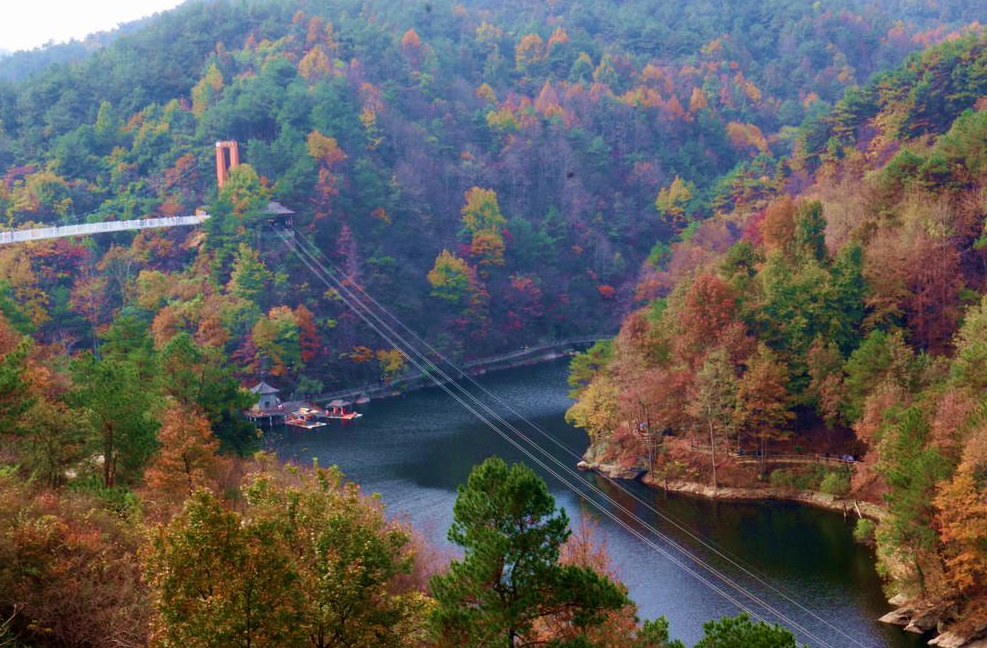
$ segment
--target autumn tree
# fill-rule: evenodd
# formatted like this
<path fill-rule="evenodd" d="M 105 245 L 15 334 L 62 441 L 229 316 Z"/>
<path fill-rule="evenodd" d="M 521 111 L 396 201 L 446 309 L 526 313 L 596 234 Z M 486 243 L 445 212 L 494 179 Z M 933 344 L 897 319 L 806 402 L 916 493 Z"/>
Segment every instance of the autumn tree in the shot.
<path fill-rule="evenodd" d="M 223 467 L 222 462 L 218 456 L 219 442 L 213 435 L 207 418 L 197 411 L 188 409 L 177 402 L 168 406 L 163 415 L 158 436 L 158 449 L 145 474 L 146 483 L 155 495 L 169 501 L 180 502 L 198 489 L 215 489 Z"/>
<path fill-rule="evenodd" d="M 109 310 L 106 278 L 89 271 L 77 278 L 72 288 L 70 304 L 73 310 L 80 314 L 89 324 L 90 328 L 93 352 L 98 354 L 98 334 L 100 329 L 106 322 Z"/>
<path fill-rule="evenodd" d="M 593 440 L 604 439 L 610 436 L 616 428 L 618 420 L 618 411 L 617 407 L 620 388 L 610 376 L 604 372 L 595 376 L 586 387 L 581 390 L 579 398 L 566 412 L 566 421 L 585 430 Z"/>
<path fill-rule="evenodd" d="M 456 304 L 462 303 L 470 289 L 472 281 L 472 269 L 461 259 L 447 250 L 443 250 L 436 258 L 433 268 L 429 272 L 427 277 L 432 289 L 431 296 Z"/>
<path fill-rule="evenodd" d="M 294 308 L 295 317 L 299 330 L 299 341 L 301 352 L 300 356 L 303 363 L 307 365 L 314 361 L 324 353 L 321 336 L 318 331 L 318 326 L 314 314 L 303 303 Z"/>
<path fill-rule="evenodd" d="M 242 417 L 242 412 L 250 407 L 255 401 L 255 396 L 241 386 L 221 351 L 215 348 L 198 346 L 188 333 L 178 334 L 158 352 L 162 376 L 161 392 L 187 411 L 197 412 L 205 416 L 212 431 L 224 451 L 230 451 L 243 455 L 254 449 L 257 441 L 256 427 Z"/>
<path fill-rule="evenodd" d="M 208 107 L 214 103 L 219 97 L 223 89 L 224 83 L 223 75 L 214 62 L 210 62 L 208 65 L 204 74 L 192 89 L 191 93 L 192 99 L 192 111 L 194 115 L 200 116 L 204 114 Z"/>
<path fill-rule="evenodd" d="M 796 205 L 790 196 L 786 195 L 770 204 L 766 210 L 764 220 L 761 226 L 761 231 L 766 247 L 770 250 L 787 250 L 795 236 L 795 219 Z"/>
<path fill-rule="evenodd" d="M 987 429 L 980 425 L 967 441 L 960 464 L 952 478 L 942 486 L 935 500 L 940 537 L 943 543 L 948 580 L 958 591 L 969 594 L 982 590 L 987 582 L 987 484 L 984 476 L 987 472 Z"/>
<path fill-rule="evenodd" d="M 337 470 L 281 468 L 261 457 L 260 471 L 247 479 L 242 489 L 243 513 L 231 511 L 213 494 L 201 489 L 193 493 L 178 516 L 156 532 L 147 551 L 146 574 L 156 611 L 154 646 L 196 646 L 293 647 L 312 646 L 316 648 L 398 646 L 413 638 L 421 625 L 423 599 L 417 592 L 398 589 L 398 580 L 410 572 L 413 555 L 409 550 L 407 533 L 396 524 L 386 520 L 378 503 L 362 495 L 354 483 L 345 483 Z"/>
<path fill-rule="evenodd" d="M 347 157 L 335 138 L 323 134 L 317 130 L 313 130 L 308 135 L 306 139 L 307 150 L 310 156 L 326 168 L 332 169 L 346 159 Z"/>
<path fill-rule="evenodd" d="M 689 114 L 694 115 L 700 111 L 708 108 L 708 99 L 704 91 L 699 86 L 694 87 L 690 96 L 689 109 Z"/>
<path fill-rule="evenodd" d="M 410 27 L 403 35 L 400 42 L 402 52 L 411 64 L 413 66 L 417 68 L 421 65 L 422 57 L 422 42 L 420 37 L 414 29 Z"/>
<path fill-rule="evenodd" d="M 376 352 L 376 357 L 380 366 L 382 378 L 385 382 L 389 382 L 401 375 L 406 365 L 406 360 L 404 354 L 398 349 L 381 349 Z"/>
<path fill-rule="evenodd" d="M 105 505 L 90 494 L 72 489 L 51 490 L 19 478 L 15 470 L 0 470 L 0 614 L 0 642 L 9 646 L 44 645 L 137 648 L 147 645 L 149 606 L 137 552 L 144 532 L 130 517 Z"/>
<path fill-rule="evenodd" d="M 516 68 L 519 72 L 524 73 L 528 72 L 532 65 L 542 57 L 542 48 L 543 42 L 540 36 L 533 33 L 529 33 L 522 37 L 515 50 L 515 56 Z"/>
<path fill-rule="evenodd" d="M 692 363 L 703 356 L 707 349 L 714 346 L 727 344 L 731 342 L 742 343 L 743 333 L 742 326 L 735 320 L 738 308 L 737 297 L 732 288 L 716 274 L 700 274 L 689 286 L 678 313 L 677 322 L 679 333 L 674 343 L 678 354 L 686 361 Z M 733 348 L 731 354 L 743 354 L 743 348 Z"/>
<path fill-rule="evenodd" d="M 767 445 L 769 441 L 783 438 L 788 435 L 787 425 L 795 416 L 790 410 L 790 396 L 787 389 L 788 377 L 784 366 L 780 364 L 774 353 L 762 343 L 747 363 L 747 369 L 739 381 L 734 419 L 740 429 L 756 438 L 759 443 L 760 467 L 761 475 L 765 473 Z"/>
<path fill-rule="evenodd" d="M 298 67 L 299 74 L 311 82 L 316 82 L 329 76 L 332 69 L 332 64 L 330 58 L 321 44 L 315 44 L 302 58 L 299 62 Z"/>
<path fill-rule="evenodd" d="M 734 419 L 735 401 L 737 389 L 737 383 L 734 368 L 725 350 L 721 348 L 709 354 L 695 377 L 689 399 L 689 413 L 705 428 L 709 438 L 713 489 L 718 487 L 716 472 L 716 439 L 731 430 Z"/>
<path fill-rule="evenodd" d="M 807 355 L 807 363 L 810 380 L 809 384 L 803 392 L 802 398 L 814 406 L 817 412 L 831 429 L 842 421 L 842 411 L 844 395 L 843 374 L 844 361 L 834 343 L 825 343 L 822 337 L 817 337 Z"/>
<path fill-rule="evenodd" d="M 298 324 L 293 311 L 284 305 L 271 309 L 266 317 L 259 319 L 254 326 L 251 335 L 252 340 L 269 365 L 269 370 L 273 375 L 280 376 L 301 368 L 302 364 Z"/>
<path fill-rule="evenodd" d="M 414 643 L 424 621 L 425 599 L 418 591 L 400 589 L 397 582 L 411 573 L 414 558 L 408 532 L 398 524 L 387 520 L 379 502 L 362 494 L 354 482 L 345 482 L 338 470 L 315 467 L 310 471 L 276 470 L 259 474 L 246 485 L 246 494 L 250 505 L 249 524 L 277 529 L 286 550 L 293 557 L 298 576 L 296 584 L 301 593 L 296 624 L 306 640 L 305 645 L 320 648 L 350 647 L 355 648 L 398 648 Z"/>
<path fill-rule="evenodd" d="M 681 230 L 688 224 L 686 216 L 688 207 L 696 191 L 695 186 L 677 176 L 668 187 L 661 189 L 654 203 L 656 209 L 661 219 L 677 230 Z"/>
<path fill-rule="evenodd" d="M 481 267 L 498 266 L 504 265 L 504 256 L 505 245 L 502 232 L 507 223 L 500 210 L 496 193 L 492 190 L 474 187 L 465 193 L 466 202 L 461 210 L 463 224 L 465 231 L 471 235 L 471 250 Z"/>
<path fill-rule="evenodd" d="M 291 568 L 292 560 L 279 540 L 279 530 L 271 524 L 247 524 L 242 515 L 226 509 L 216 496 L 205 490 L 198 490 L 187 500 L 181 513 L 154 534 L 145 564 L 145 577 L 150 587 L 156 613 L 152 645 L 161 647 L 210 648 L 232 647 L 253 648 L 300 645 L 304 636 L 298 624 L 301 592 L 297 585 L 298 576 Z"/>

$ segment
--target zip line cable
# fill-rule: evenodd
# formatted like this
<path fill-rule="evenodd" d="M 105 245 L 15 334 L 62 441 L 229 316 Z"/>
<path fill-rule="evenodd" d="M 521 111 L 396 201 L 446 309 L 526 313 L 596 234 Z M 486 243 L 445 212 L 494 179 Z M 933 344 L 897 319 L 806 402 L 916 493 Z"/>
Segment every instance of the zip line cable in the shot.
<path fill-rule="evenodd" d="M 401 352 L 422 374 L 431 375 L 422 366 L 417 359 L 411 358 L 410 353 L 393 339 L 398 338 L 428 366 L 457 389 L 461 390 L 463 396 L 470 399 L 478 406 L 487 410 L 488 414 L 546 456 L 568 473 L 574 476 L 577 482 L 588 488 L 643 526 L 671 546 L 716 576 L 724 583 L 730 586 L 805 635 L 811 637 L 821 646 L 827 646 L 827 643 L 804 627 L 756 595 L 731 580 L 700 558 L 692 554 L 618 502 L 563 463 L 556 457 L 534 442 L 475 396 L 456 383 L 418 349 L 395 331 L 355 295 L 345 283 L 339 280 L 316 259 L 311 251 L 289 243 L 292 250 L 307 267 L 328 286 L 348 295 L 358 315 L 379 334 Z M 590 500 L 598 509 L 607 510 L 601 505 L 566 480 L 561 478 L 555 470 L 549 470 L 540 459 L 537 463 L 542 466 L 569 488 Z M 454 396 L 457 401 L 502 435 L 505 434 L 491 423 L 487 416 L 483 416 L 457 396 Z M 376 325 L 371 325 L 365 314 L 357 309 L 357 304 L 389 331 L 389 335 Z M 448 393 L 454 395 L 449 388 L 433 377 L 434 381 Z M 622 527 L 627 528 L 626 524 L 608 511 L 607 516 L 619 521 Z M 750 613 L 761 620 L 761 617 L 742 605 L 738 605 L 739 608 Z M 313 262 L 321 268 L 321 274 L 313 266 Z M 682 566 L 681 560 L 673 559 L 677 565 Z M 303 258 L 299 251 L 304 252 L 308 258 Z M 279 234 L 283 241 L 289 242 L 283 235 Z M 735 604 L 739 603 L 734 598 L 728 597 Z M 660 551 L 664 555 L 670 557 L 667 551 Z M 636 537 L 640 537 L 640 532 L 633 532 Z M 397 319 L 388 313 L 392 319 Z M 703 579 L 704 584 L 710 584 Z M 717 591 L 723 592 L 714 586 Z"/>
<path fill-rule="evenodd" d="M 420 355 L 431 368 L 436 370 L 446 380 L 451 382 L 478 405 L 484 408 L 503 425 L 541 452 L 565 471 L 573 475 L 578 482 L 587 486 L 605 499 L 613 506 L 619 509 L 647 528 L 653 533 L 685 555 L 719 577 L 723 582 L 728 583 L 793 627 L 814 639 L 821 644 L 826 644 L 819 637 L 814 635 L 801 625 L 749 591 L 733 583 L 709 564 L 694 556 L 669 537 L 643 520 L 635 513 L 614 500 L 590 482 L 535 443 L 509 422 L 505 420 L 491 408 L 450 379 L 446 373 L 432 363 L 417 349 L 401 336 L 388 327 L 392 334 L 396 335 L 407 345 Z M 353 301 L 373 314 L 349 289 L 345 284 L 339 286 L 348 293 Z M 322 266 L 324 272 L 332 274 Z M 310 251 L 306 250 L 307 254 L 314 256 Z M 378 315 L 373 315 L 382 323 Z"/>
<path fill-rule="evenodd" d="M 761 616 L 715 584 L 710 582 L 699 573 L 625 521 L 621 519 L 612 511 L 589 497 L 520 443 L 505 433 L 484 415 L 449 387 L 450 383 L 436 381 L 437 385 L 465 409 L 540 467 L 568 488 L 585 499 L 601 512 L 627 531 L 647 544 L 674 563 L 698 579 L 740 609 L 758 620 L 765 620 Z M 394 345 L 413 366 L 424 373 L 426 368 L 420 364 L 417 358 L 413 357 L 383 331 L 362 312 L 354 309 L 357 315 L 374 331 L 390 344 Z M 309 269 L 318 278 L 330 288 L 337 288 L 334 282 L 323 276 L 309 260 L 297 252 L 297 248 L 292 248 L 296 255 Z"/>
<path fill-rule="evenodd" d="M 449 378 L 447 374 L 431 362 L 416 348 L 394 331 L 354 295 L 345 284 L 341 284 L 322 265 L 322 269 L 335 283 L 330 285 L 325 277 L 319 277 L 330 286 L 345 292 L 351 296 L 352 302 L 367 310 L 367 312 L 410 348 L 452 385 L 461 391 L 464 396 L 471 399 L 479 406 L 485 409 L 502 424 L 563 469 L 574 476 L 577 482 L 592 490 L 609 502 L 611 506 L 620 510 L 670 545 L 720 579 L 723 583 L 728 585 L 758 604 L 792 627 L 812 638 L 822 646 L 827 646 L 826 642 L 757 596 L 731 580 L 701 559 L 693 555 L 661 532 L 641 519 L 634 512 L 627 509 L 569 467 L 525 436 L 522 432 L 505 420 L 491 408 Z M 409 357 L 407 352 L 391 338 L 375 327 L 376 331 L 404 355 Z M 602 508 L 595 500 L 587 497 L 566 480 L 560 480 L 566 486 L 585 497 L 598 508 Z M 312 259 L 315 259 L 311 252 L 306 250 L 306 254 Z M 422 371 L 421 365 L 415 362 L 415 367 Z M 549 472 L 558 478 L 558 473 L 553 470 Z M 750 612 L 746 607 L 740 606 L 742 610 Z M 764 620 L 761 616 L 751 613 L 759 619 Z M 494 428 L 501 434 L 500 428 Z M 449 392 L 448 388 L 443 387 L 445 391 Z M 462 399 L 457 399 L 462 405 Z M 544 465 L 540 460 L 538 465 Z M 306 261 L 311 270 L 311 265 Z M 474 409 L 469 409 L 475 413 Z M 608 517 L 612 517 L 608 512 Z"/>
<path fill-rule="evenodd" d="M 735 567 L 757 582 L 861 648 L 866 648 L 866 644 L 836 625 L 828 621 L 781 589 L 767 581 L 764 575 L 741 559 L 718 547 L 711 541 L 699 535 L 674 517 L 662 511 L 613 479 L 606 475 L 601 475 L 610 485 L 631 498 L 659 517 L 677 528 L 721 558 Z M 348 282 L 368 300 L 454 371 L 540 434 L 568 454 L 578 460 L 582 457 L 538 425 L 517 411 L 512 405 L 489 390 L 472 376 L 458 367 L 395 316 L 355 282 L 338 269 L 315 244 L 295 230 L 295 235 L 308 244 L 338 275 L 342 275 Z"/>

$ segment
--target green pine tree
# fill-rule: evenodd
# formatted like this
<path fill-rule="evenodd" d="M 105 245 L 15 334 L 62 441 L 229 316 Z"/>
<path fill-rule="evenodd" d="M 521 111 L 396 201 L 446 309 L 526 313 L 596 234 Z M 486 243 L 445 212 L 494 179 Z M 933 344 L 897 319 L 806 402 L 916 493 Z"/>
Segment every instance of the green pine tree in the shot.
<path fill-rule="evenodd" d="M 559 564 L 560 548 L 569 536 L 568 519 L 563 509 L 557 509 L 544 481 L 523 464 L 507 465 L 502 459 L 493 457 L 474 468 L 466 484 L 459 488 L 449 539 L 464 549 L 464 558 L 452 562 L 447 573 L 433 577 L 429 585 L 437 605 L 431 616 L 432 630 L 444 645 L 465 647 L 496 646 L 511 648 L 546 643 L 534 630 L 538 621 L 566 620 L 574 635 L 555 639 L 554 647 L 585 645 L 585 632 L 603 621 L 607 612 L 621 608 L 629 601 L 614 582 L 589 568 Z"/>

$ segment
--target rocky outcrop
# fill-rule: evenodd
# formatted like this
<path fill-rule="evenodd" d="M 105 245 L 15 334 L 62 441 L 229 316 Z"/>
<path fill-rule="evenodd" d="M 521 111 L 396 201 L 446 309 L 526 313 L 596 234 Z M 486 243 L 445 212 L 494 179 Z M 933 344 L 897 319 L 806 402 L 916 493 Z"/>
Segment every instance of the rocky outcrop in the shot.
<path fill-rule="evenodd" d="M 947 631 L 939 635 L 928 643 L 931 646 L 936 646 L 939 648 L 987 648 L 987 638 L 972 639 L 960 635 L 951 631 Z"/>
<path fill-rule="evenodd" d="M 880 618 L 880 622 L 901 626 L 907 631 L 922 634 L 935 631 L 939 634 L 929 641 L 929 645 L 941 648 L 987 648 L 987 625 L 974 630 L 961 632 L 949 626 L 955 623 L 956 608 L 952 601 L 941 601 L 933 603 L 918 601 L 908 601 L 900 595 L 888 601 L 897 608 Z"/>
<path fill-rule="evenodd" d="M 633 480 L 638 480 L 648 472 L 645 468 L 637 466 L 629 467 L 606 461 L 608 445 L 604 442 L 591 444 L 584 454 L 583 459 L 577 465 L 577 469 L 585 471 L 592 470 L 612 479 Z"/>
<path fill-rule="evenodd" d="M 636 467 L 623 467 L 615 464 L 599 463 L 595 462 L 591 463 L 584 460 L 577 463 L 577 469 L 584 471 L 595 471 L 611 479 L 632 480 L 638 480 L 648 472 L 644 468 Z"/>

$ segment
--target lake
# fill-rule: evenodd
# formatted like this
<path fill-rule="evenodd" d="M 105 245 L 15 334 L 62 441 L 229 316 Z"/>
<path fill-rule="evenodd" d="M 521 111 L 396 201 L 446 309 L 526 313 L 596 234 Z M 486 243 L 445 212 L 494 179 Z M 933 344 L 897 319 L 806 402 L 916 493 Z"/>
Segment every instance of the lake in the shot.
<path fill-rule="evenodd" d="M 659 492 L 630 481 L 620 485 L 735 560 L 729 562 L 597 475 L 585 474 L 579 479 L 596 485 L 679 545 L 711 564 L 728 579 L 751 592 L 834 648 L 859 646 L 898 648 L 925 645 L 919 638 L 875 621 L 889 609 L 875 570 L 873 550 L 852 542 L 853 521 L 838 513 L 784 503 L 746 503 L 718 502 Z M 369 404 L 358 422 L 303 432 L 271 433 L 270 444 L 282 457 L 306 464 L 316 457 L 322 465 L 335 464 L 367 491 L 380 493 L 390 514 L 406 518 L 437 544 L 445 544 L 457 485 L 465 481 L 473 465 L 494 454 L 513 462 L 523 460 L 523 455 L 455 402 L 437 387 Z M 642 618 L 668 617 L 672 635 L 691 645 L 701 637 L 703 621 L 740 612 L 737 607 L 616 522 L 585 506 L 581 497 L 533 464 L 546 479 L 559 505 L 565 508 L 575 526 L 584 514 L 598 525 L 596 535 L 604 540 L 619 577 L 625 582 Z M 479 378 L 485 387 L 570 450 L 581 454 L 589 443 L 585 433 L 566 424 L 563 415 L 568 406 L 565 360 L 496 373 Z M 571 467 L 577 460 L 536 433 L 529 434 Z M 674 544 L 654 538 L 653 542 L 682 559 Z M 750 607 L 770 621 L 778 621 L 770 612 L 749 602 Z M 756 581 L 733 562 L 760 576 L 771 588 Z M 799 640 L 814 645 L 823 645 L 800 633 Z M 718 586 L 739 599 L 740 595 L 718 582 Z M 632 517 L 623 512 L 618 517 L 633 524 Z M 830 624 L 854 638 L 849 639 L 826 624 Z"/>

